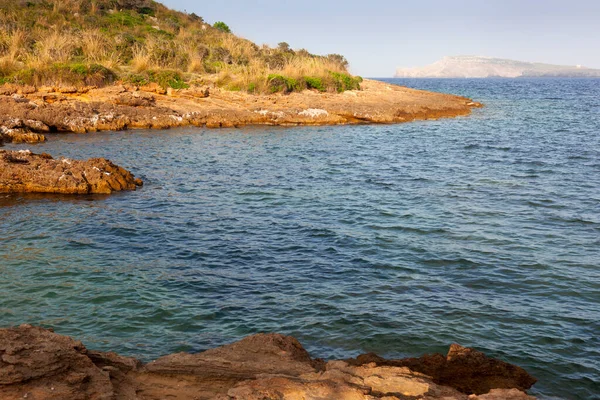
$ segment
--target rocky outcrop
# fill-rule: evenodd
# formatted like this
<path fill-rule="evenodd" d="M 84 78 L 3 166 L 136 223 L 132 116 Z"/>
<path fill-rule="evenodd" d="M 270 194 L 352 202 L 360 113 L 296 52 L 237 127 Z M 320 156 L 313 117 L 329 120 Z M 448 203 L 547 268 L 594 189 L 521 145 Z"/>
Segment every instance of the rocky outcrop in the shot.
<path fill-rule="evenodd" d="M 113 398 L 113 389 L 109 374 L 96 366 L 86 354 L 86 350 L 82 343 L 67 337 L 57 335 L 44 329 L 22 326 L 21 328 L 0 330 L 0 399 L 26 399 L 79 400 L 109 400 Z"/>
<path fill-rule="evenodd" d="M 524 369 L 499 360 L 493 359 L 476 350 L 453 344 L 446 356 L 440 354 L 426 355 L 420 358 L 412 358 L 400 360 L 386 360 L 374 354 L 367 354 L 348 361 L 351 365 L 359 366 L 367 364 L 373 364 L 378 366 L 399 367 L 406 367 L 413 371 L 422 373 L 432 378 L 434 382 L 440 385 L 449 385 L 464 393 L 484 394 L 495 388 L 527 390 L 536 383 L 536 379 L 529 375 Z"/>
<path fill-rule="evenodd" d="M 37 120 L 24 120 L 13 118 L 4 118 L 3 124 L 0 127 L 0 146 L 5 142 L 16 143 L 28 143 L 30 144 L 44 142 L 47 138 L 41 133 L 45 133 L 49 132 L 49 128 L 43 123 Z"/>
<path fill-rule="evenodd" d="M 341 94 L 323 93 L 308 90 L 301 93 L 261 95 L 227 91 L 217 88 L 195 87 L 179 90 L 165 90 L 155 84 L 141 87 L 117 85 L 99 89 L 91 87 L 82 88 L 22 87 L 11 85 L 0 86 L 0 136 L 5 142 L 43 140 L 43 136 L 35 137 L 1 133 L 8 130 L 22 134 L 32 133 L 45 134 L 53 132 L 73 132 L 80 133 L 104 130 L 120 130 L 137 128 L 160 129 L 183 126 L 204 126 L 212 128 L 252 125 L 318 125 L 380 123 L 392 123 L 468 115 L 473 108 L 481 105 L 463 97 L 415 90 L 375 81 L 364 80 L 361 91 L 348 91 Z"/>
<path fill-rule="evenodd" d="M 516 388 L 495 388 L 492 380 L 490 392 L 481 395 L 473 394 L 461 383 L 463 369 L 455 369 L 456 375 L 444 385 L 438 383 L 430 376 L 405 366 L 383 365 L 393 362 L 379 358 L 375 362 L 362 363 L 369 355 L 355 360 L 327 362 L 312 358 L 294 338 L 276 334 L 262 334 L 249 337 L 239 342 L 197 354 L 173 354 L 144 365 L 137 360 L 112 353 L 89 351 L 79 342 L 41 328 L 24 325 L 18 328 L 0 329 L 0 396 L 3 400 L 24 399 L 73 399 L 150 400 L 166 399 L 263 400 L 267 399 L 344 400 L 404 400 L 411 399 L 480 400 L 528 400 L 533 398 Z M 487 358 L 485 363 L 481 362 L 483 355 L 473 350 L 453 346 L 447 359 L 462 358 L 466 366 L 472 358 L 471 368 L 493 368 L 482 371 L 485 377 L 492 376 L 498 364 Z M 512 370 L 498 371 L 505 381 Z"/>
<path fill-rule="evenodd" d="M 109 194 L 116 191 L 127 190 L 133 190 L 142 185 L 142 181 L 136 178 L 128 171 L 114 164 L 108 160 L 100 158 L 92 159 L 86 161 L 72 160 L 65 158 L 55 159 L 47 154 L 35 154 L 27 150 L 11 151 L 0 150 L 0 193 L 49 193 L 72 194 Z"/>

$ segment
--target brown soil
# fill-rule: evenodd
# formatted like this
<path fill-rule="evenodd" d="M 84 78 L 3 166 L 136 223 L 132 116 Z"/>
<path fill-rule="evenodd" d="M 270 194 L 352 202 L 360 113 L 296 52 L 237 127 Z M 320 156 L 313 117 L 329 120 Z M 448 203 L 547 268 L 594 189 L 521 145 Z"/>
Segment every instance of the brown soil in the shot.
<path fill-rule="evenodd" d="M 298 399 L 313 400 L 376 400 L 440 399 L 453 400 L 532 400 L 522 390 L 528 389 L 536 381 L 520 368 L 489 358 L 478 352 L 453 345 L 447 357 L 437 355 L 450 363 L 460 358 L 460 368 L 446 367 L 444 384 L 436 383 L 437 369 L 430 375 L 419 372 L 419 365 L 429 361 L 401 360 L 385 360 L 370 354 L 351 361 L 325 361 L 312 358 L 295 338 L 274 334 L 259 334 L 229 345 L 196 354 L 173 354 L 144 365 L 137 360 L 115 354 L 87 350 L 82 343 L 41 328 L 24 325 L 18 328 L 0 329 L 0 398 L 4 400 L 28 399 L 33 400 L 126 400 L 199 399 L 232 400 Z M 477 387 L 477 375 L 489 391 L 479 396 L 466 387 Z M 366 357 L 374 358 L 375 362 L 367 362 Z M 404 362 L 411 364 L 410 368 L 400 364 Z"/>
<path fill-rule="evenodd" d="M 142 185 L 142 181 L 136 178 L 128 171 L 112 163 L 108 160 L 100 158 L 84 161 L 65 159 L 67 158 L 55 159 L 46 154 L 37 155 L 27 150 L 15 151 L 0 150 L 0 193 L 49 193 L 72 194 L 109 194 L 116 191 L 127 190 L 133 190 Z"/>
<path fill-rule="evenodd" d="M 37 88 L 8 85 L 0 86 L 0 141 L 26 142 L 31 143 L 45 140 L 44 134 L 55 132 L 72 132 L 79 133 L 106 130 L 121 130 L 139 128 L 161 129 L 180 126 L 237 127 L 247 125 L 320 125 L 382 123 L 394 123 L 468 115 L 473 108 L 481 105 L 463 97 L 416 90 L 375 81 L 365 80 L 360 91 L 348 91 L 341 94 L 320 93 L 315 91 L 287 94 L 257 95 L 198 87 L 180 90 L 164 90 L 156 85 L 138 87 L 117 85 L 100 89 L 90 88 L 59 88 L 47 87 Z"/>

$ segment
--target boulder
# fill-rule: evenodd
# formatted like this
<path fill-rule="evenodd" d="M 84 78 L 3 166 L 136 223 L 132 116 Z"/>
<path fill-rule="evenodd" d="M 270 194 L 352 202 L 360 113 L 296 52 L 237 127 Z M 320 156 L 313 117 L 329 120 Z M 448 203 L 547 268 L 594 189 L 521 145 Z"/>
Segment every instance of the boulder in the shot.
<path fill-rule="evenodd" d="M 17 328 L 0 330 L 0 398 L 4 400 L 20 399 L 77 400 L 113 400 L 113 391 L 111 381 L 108 373 L 104 372 L 94 364 L 86 354 L 86 348 L 79 342 L 67 337 L 58 335 L 48 330 L 28 325 L 23 325 Z"/>
<path fill-rule="evenodd" d="M 109 194 L 116 191 L 127 190 L 134 190 L 143 184 L 141 180 L 137 179 L 128 171 L 114 164 L 108 160 L 100 158 L 92 159 L 86 161 L 72 160 L 66 158 L 56 159 L 46 154 L 37 155 L 27 150 L 13 151 L 0 150 L 0 193 L 50 193 L 73 194 Z"/>
<path fill-rule="evenodd" d="M 360 365 L 371 363 L 382 366 L 407 367 L 413 371 L 422 373 L 431 377 L 435 383 L 452 387 L 463 393 L 480 395 L 487 393 L 494 389 L 510 389 L 515 388 L 521 391 L 526 391 L 538 381 L 522 368 L 496 359 L 490 358 L 481 352 L 474 349 L 463 347 L 457 344 L 452 344 L 446 357 L 440 354 L 426 355 L 419 358 L 411 358 L 400 360 L 386 360 L 372 353 L 363 355 L 348 361 L 353 365 Z"/>

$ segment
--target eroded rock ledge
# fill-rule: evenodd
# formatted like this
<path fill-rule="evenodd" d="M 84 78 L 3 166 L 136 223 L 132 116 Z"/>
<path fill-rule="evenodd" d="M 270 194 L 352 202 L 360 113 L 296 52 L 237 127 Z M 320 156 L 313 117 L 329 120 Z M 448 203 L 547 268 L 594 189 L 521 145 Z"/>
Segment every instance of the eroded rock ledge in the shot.
<path fill-rule="evenodd" d="M 43 141 L 49 132 L 74 132 L 79 133 L 106 130 L 121 130 L 137 128 L 160 129 L 185 126 L 234 127 L 249 125 L 324 125 L 374 123 L 392 123 L 468 115 L 472 109 L 482 105 L 467 98 L 451 95 L 421 91 L 375 81 L 365 80 L 360 91 L 348 91 L 341 94 L 323 93 L 308 90 L 301 93 L 264 95 L 255 95 L 212 88 L 197 87 L 188 89 L 166 91 L 156 85 L 143 87 L 116 85 L 100 89 L 93 88 L 23 87 L 12 85 L 0 86 L 0 142 L 28 142 Z"/>
<path fill-rule="evenodd" d="M 109 194 L 116 191 L 127 190 L 133 190 L 142 185 L 142 181 L 136 178 L 128 171 L 103 158 L 90 159 L 86 161 L 72 160 L 66 158 L 56 159 L 47 154 L 34 154 L 28 150 L 12 151 L 0 150 L 0 193 L 46 193 L 69 194 Z"/>
<path fill-rule="evenodd" d="M 229 345 L 196 354 L 173 354 L 144 365 L 140 361 L 115 354 L 87 350 L 82 343 L 38 327 L 23 325 L 17 328 L 0 329 L 0 397 L 4 400 L 20 399 L 39 400 L 132 400 L 185 399 L 242 400 L 335 400 L 406 400 L 410 399 L 481 400 L 519 400 L 534 399 L 523 392 L 537 382 L 521 368 L 489 358 L 477 351 L 453 345 L 447 356 L 437 355 L 405 360 L 386 360 L 371 354 L 344 361 L 325 361 L 312 358 L 295 338 L 274 334 L 258 334 Z"/>

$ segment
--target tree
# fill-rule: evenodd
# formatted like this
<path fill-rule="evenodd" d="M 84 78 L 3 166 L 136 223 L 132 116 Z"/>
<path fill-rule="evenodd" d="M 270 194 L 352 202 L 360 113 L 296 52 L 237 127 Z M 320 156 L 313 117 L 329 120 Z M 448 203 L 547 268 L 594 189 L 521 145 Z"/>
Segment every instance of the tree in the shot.
<path fill-rule="evenodd" d="M 330 60 L 336 63 L 342 67 L 342 68 L 347 69 L 349 65 L 348 61 L 347 60 L 343 55 L 337 54 L 330 54 L 326 57 Z"/>
<path fill-rule="evenodd" d="M 278 43 L 278 49 L 283 52 L 289 52 L 292 50 L 290 46 L 287 42 L 282 42 Z"/>
<path fill-rule="evenodd" d="M 223 32 L 227 33 L 231 33 L 231 30 L 229 26 L 225 23 L 221 21 L 219 21 L 214 23 L 213 27 Z"/>

